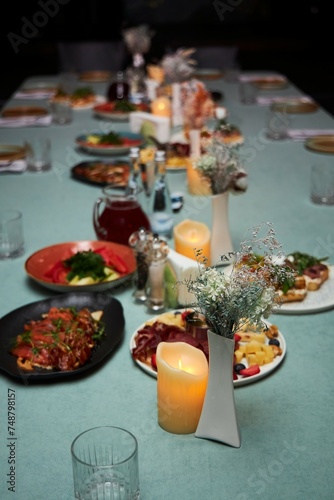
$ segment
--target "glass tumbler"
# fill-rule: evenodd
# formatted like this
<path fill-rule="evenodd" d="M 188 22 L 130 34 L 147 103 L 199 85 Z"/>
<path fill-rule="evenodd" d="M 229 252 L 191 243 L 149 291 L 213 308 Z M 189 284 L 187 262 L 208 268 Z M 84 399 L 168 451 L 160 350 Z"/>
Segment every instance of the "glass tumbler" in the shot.
<path fill-rule="evenodd" d="M 79 500 L 136 500 L 140 499 L 139 484 L 138 451 L 138 441 L 133 434 L 122 428 L 110 426 L 103 426 L 87 430 L 76 437 L 71 446 L 75 498 Z"/>

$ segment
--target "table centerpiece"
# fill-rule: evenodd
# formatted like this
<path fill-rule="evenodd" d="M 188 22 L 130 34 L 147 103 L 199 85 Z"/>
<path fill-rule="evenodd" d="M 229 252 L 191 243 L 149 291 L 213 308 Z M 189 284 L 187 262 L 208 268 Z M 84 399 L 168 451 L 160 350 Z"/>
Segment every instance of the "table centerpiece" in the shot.
<path fill-rule="evenodd" d="M 238 155 L 238 146 L 226 144 L 214 138 L 211 143 L 207 146 L 206 152 L 194 163 L 194 168 L 199 172 L 200 176 L 209 181 L 211 193 L 212 211 L 211 238 L 211 265 L 222 263 L 220 256 L 224 254 L 232 253 L 233 249 L 228 220 L 228 201 L 229 193 L 240 194 L 247 190 L 247 174 L 242 165 Z"/>
<path fill-rule="evenodd" d="M 209 373 L 208 384 L 199 423 L 195 433 L 195 437 L 211 439 L 222 442 L 234 447 L 240 447 L 241 441 L 236 415 L 233 380 L 234 342 L 234 335 L 244 327 L 256 331 L 266 326 L 263 319 L 267 319 L 279 302 L 278 288 L 293 278 L 293 272 L 289 267 L 277 264 L 277 259 L 282 259 L 281 245 L 277 241 L 271 223 L 266 223 L 253 228 L 251 238 L 241 243 L 239 251 L 234 253 L 235 260 L 230 274 L 222 273 L 216 268 L 204 267 L 196 278 L 188 280 L 185 283 L 190 293 L 194 294 L 196 302 L 194 306 L 195 310 L 204 316 L 208 326 L 209 362 Z M 255 246 L 261 253 L 262 257 L 255 266 L 250 265 Z M 221 256 L 222 260 L 230 260 L 230 254 Z M 197 256 L 199 262 L 203 260 L 199 249 Z M 268 230 L 265 235 L 261 236 L 264 229 Z"/>

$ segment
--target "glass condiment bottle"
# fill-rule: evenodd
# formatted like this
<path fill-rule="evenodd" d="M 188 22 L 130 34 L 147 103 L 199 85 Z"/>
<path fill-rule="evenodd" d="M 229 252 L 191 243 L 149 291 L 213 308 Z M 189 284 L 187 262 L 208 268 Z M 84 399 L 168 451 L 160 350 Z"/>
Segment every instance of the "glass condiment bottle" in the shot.
<path fill-rule="evenodd" d="M 109 101 L 124 100 L 129 100 L 129 85 L 123 71 L 117 72 L 115 80 L 111 82 L 107 92 L 107 97 Z"/>
<path fill-rule="evenodd" d="M 128 182 L 125 190 L 127 195 L 130 194 L 138 194 L 142 190 L 142 186 L 140 184 L 140 173 L 139 154 L 140 152 L 139 147 L 131 147 L 129 155 L 130 166 L 130 170 Z"/>
<path fill-rule="evenodd" d="M 145 100 L 146 94 L 146 87 L 145 80 L 146 76 L 145 69 L 145 63 L 143 55 L 139 53 L 134 53 L 133 58 L 132 65 L 127 69 L 126 74 L 128 79 L 129 85 L 129 100 L 135 104 L 140 104 Z"/>
<path fill-rule="evenodd" d="M 159 238 L 159 235 L 154 235 L 152 240 L 148 246 L 148 251 L 147 256 L 149 265 L 148 270 L 147 293 L 147 302 L 146 300 L 147 307 L 150 312 L 156 312 L 164 310 L 166 306 L 165 303 L 165 288 L 164 273 L 166 261 L 169 250 L 167 242 Z"/>
<path fill-rule="evenodd" d="M 149 211 L 149 216 L 152 232 L 168 238 L 172 237 L 173 224 L 174 226 L 173 214 L 170 195 L 166 177 L 166 155 L 164 151 L 157 151 L 155 156 L 156 168 L 156 177 L 151 195 Z"/>

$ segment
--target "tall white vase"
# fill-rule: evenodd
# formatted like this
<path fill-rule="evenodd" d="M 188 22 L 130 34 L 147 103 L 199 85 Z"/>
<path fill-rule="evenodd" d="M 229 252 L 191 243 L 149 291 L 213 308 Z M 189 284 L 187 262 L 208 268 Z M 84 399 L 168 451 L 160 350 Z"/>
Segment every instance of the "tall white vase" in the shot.
<path fill-rule="evenodd" d="M 176 127 L 183 125 L 183 114 L 182 110 L 181 91 L 181 84 L 179 83 L 172 83 L 172 124 L 175 128 Z"/>
<path fill-rule="evenodd" d="M 209 375 L 205 398 L 199 422 L 195 434 L 196 437 L 218 441 L 237 448 L 241 447 L 241 440 L 237 422 L 234 394 L 233 374 L 232 376 L 234 353 L 234 340 L 223 337 L 208 329 L 209 355 Z"/>
<path fill-rule="evenodd" d="M 199 158 L 201 154 L 201 144 L 200 129 L 190 129 L 189 132 L 190 152 L 190 154 L 191 158 L 195 160 Z"/>
<path fill-rule="evenodd" d="M 228 191 L 223 193 L 212 196 L 212 214 L 211 237 L 211 265 L 213 266 L 221 264 L 225 264 L 221 260 L 221 256 L 230 252 L 233 252 L 233 248 L 230 233 L 228 217 L 228 201 L 229 195 Z"/>

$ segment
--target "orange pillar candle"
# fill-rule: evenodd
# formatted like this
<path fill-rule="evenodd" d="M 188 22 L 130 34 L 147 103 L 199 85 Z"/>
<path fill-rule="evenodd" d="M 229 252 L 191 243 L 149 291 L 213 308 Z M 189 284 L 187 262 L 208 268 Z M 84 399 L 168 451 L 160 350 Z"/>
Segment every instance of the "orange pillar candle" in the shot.
<path fill-rule="evenodd" d="M 167 97 L 161 96 L 154 100 L 151 104 L 151 108 L 152 114 L 158 116 L 171 117 L 171 105 L 170 101 Z"/>
<path fill-rule="evenodd" d="M 196 429 L 200 418 L 206 390 L 208 374 L 208 363 L 206 357 L 202 351 L 184 342 L 161 342 L 158 346 L 156 355 L 157 371 L 158 424 L 166 431 L 176 434 L 185 434 L 194 433 Z"/>
<path fill-rule="evenodd" d="M 212 194 L 209 181 L 207 179 L 200 175 L 199 171 L 195 167 L 194 162 L 195 164 L 195 159 L 189 159 L 187 162 L 187 182 L 188 192 L 193 195 L 202 196 L 207 196 Z"/>
<path fill-rule="evenodd" d="M 210 265 L 210 240 L 211 234 L 209 228 L 203 223 L 187 219 L 186 219 L 175 226 L 173 231 L 174 237 L 174 243 L 175 251 L 196 261 L 196 256 L 195 254 L 196 250 L 202 250 L 201 255 L 207 258 L 208 260 L 207 264 Z"/>

